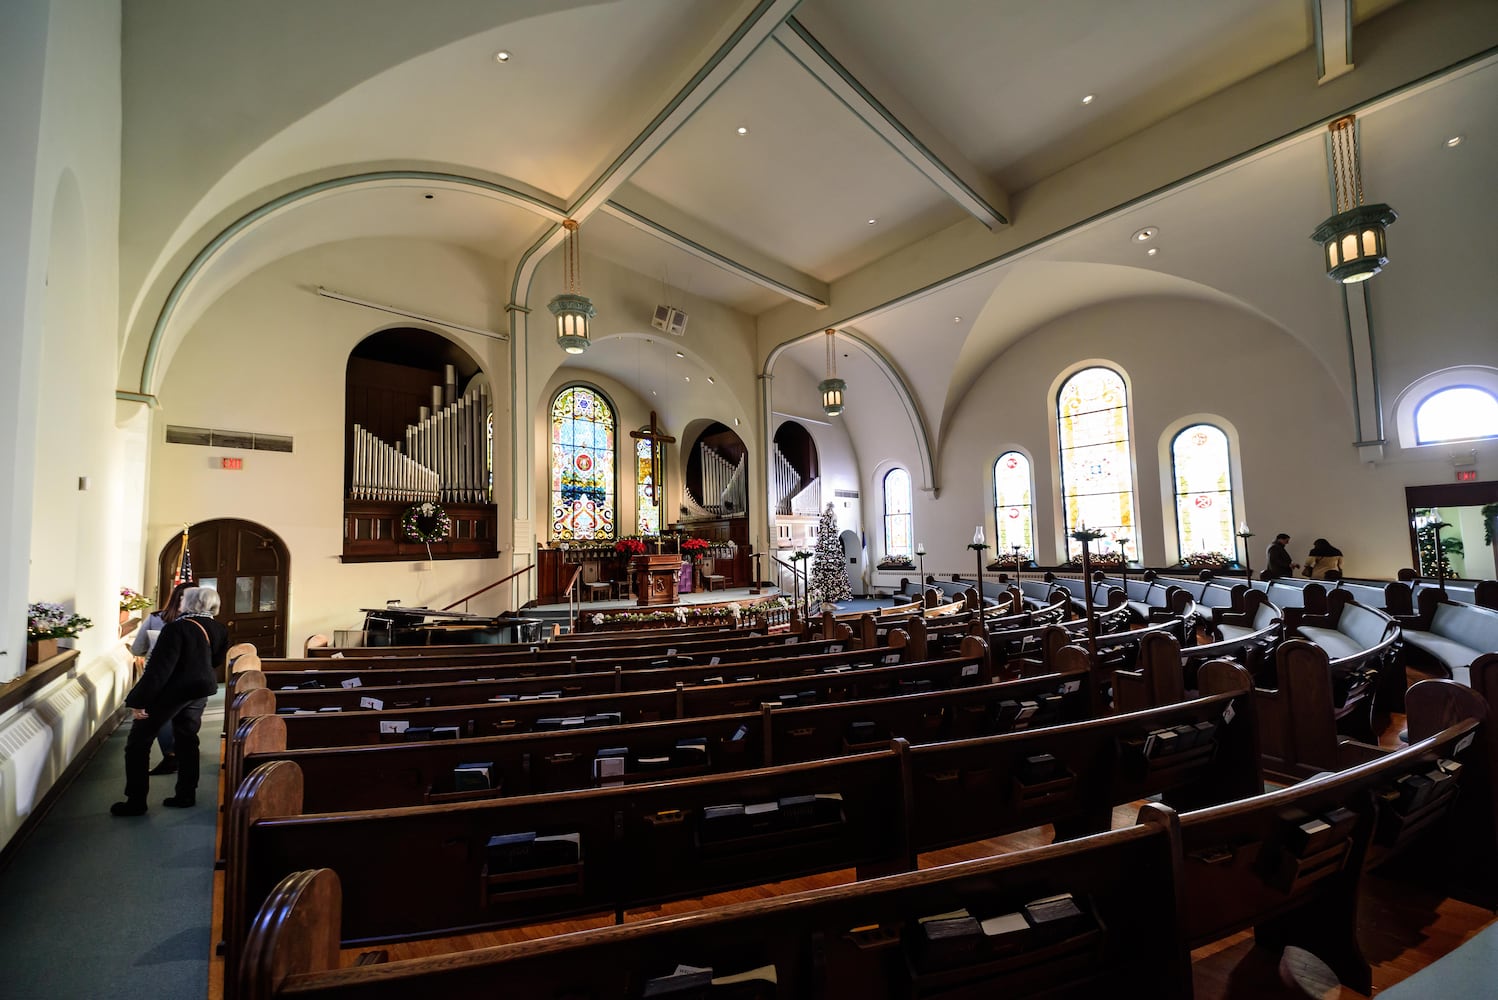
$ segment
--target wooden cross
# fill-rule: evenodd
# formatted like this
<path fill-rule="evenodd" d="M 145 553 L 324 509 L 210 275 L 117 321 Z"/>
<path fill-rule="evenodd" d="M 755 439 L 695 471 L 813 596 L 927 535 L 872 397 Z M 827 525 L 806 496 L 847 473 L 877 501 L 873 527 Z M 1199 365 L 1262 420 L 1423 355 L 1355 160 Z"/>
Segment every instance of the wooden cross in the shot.
<path fill-rule="evenodd" d="M 643 431 L 630 431 L 630 437 L 637 440 L 647 440 L 651 442 L 651 473 L 653 497 L 656 506 L 660 507 L 663 488 L 662 475 L 663 464 L 662 457 L 662 445 L 676 442 L 675 437 L 665 434 L 663 428 L 658 425 L 656 412 L 651 410 L 649 423 Z"/>

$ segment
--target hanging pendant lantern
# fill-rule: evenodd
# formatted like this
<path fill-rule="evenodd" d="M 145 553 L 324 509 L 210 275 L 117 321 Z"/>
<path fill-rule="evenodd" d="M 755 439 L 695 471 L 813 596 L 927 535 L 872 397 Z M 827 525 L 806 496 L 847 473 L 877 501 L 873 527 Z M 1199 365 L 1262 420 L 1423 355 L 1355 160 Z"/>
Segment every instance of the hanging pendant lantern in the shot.
<path fill-rule="evenodd" d="M 818 387 L 821 394 L 823 412 L 829 416 L 838 416 L 844 410 L 844 394 L 847 384 L 841 379 L 836 377 L 836 365 L 835 330 L 830 328 L 826 330 L 826 369 L 827 377 L 819 383 Z"/>
<path fill-rule="evenodd" d="M 1321 223 L 1310 237 L 1322 245 L 1327 273 L 1334 280 L 1347 284 L 1364 281 L 1378 273 L 1388 262 L 1385 228 L 1397 219 L 1395 211 L 1386 204 L 1364 205 L 1363 199 L 1355 117 L 1347 115 L 1329 124 L 1332 177 L 1337 213 Z"/>
<path fill-rule="evenodd" d="M 589 298 L 577 292 L 580 271 L 579 226 L 575 220 L 567 219 L 562 224 L 566 231 L 564 268 L 566 291 L 555 296 L 548 304 L 549 311 L 557 318 L 556 343 L 568 354 L 582 354 L 590 345 L 588 326 L 589 320 L 596 316 L 596 310 Z"/>

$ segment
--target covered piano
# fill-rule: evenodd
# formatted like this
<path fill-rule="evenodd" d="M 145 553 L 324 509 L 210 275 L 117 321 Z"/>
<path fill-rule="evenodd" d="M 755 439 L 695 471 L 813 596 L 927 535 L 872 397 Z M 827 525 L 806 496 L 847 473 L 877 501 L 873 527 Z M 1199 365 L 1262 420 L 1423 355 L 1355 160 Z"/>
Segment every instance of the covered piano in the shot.
<path fill-rule="evenodd" d="M 539 642 L 542 623 L 539 619 L 521 617 L 510 614 L 488 616 L 418 607 L 407 607 L 392 603 L 384 607 L 360 609 L 365 615 L 363 632 L 355 631 L 340 634 L 338 645 L 399 646 L 522 643 Z"/>

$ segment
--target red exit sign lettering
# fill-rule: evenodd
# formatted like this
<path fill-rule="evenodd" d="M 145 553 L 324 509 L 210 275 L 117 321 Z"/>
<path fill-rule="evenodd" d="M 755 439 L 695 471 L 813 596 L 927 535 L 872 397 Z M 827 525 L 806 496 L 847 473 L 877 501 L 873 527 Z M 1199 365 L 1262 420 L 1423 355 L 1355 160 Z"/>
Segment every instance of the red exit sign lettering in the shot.
<path fill-rule="evenodd" d="M 1456 482 L 1470 482 L 1477 481 L 1478 477 L 1477 469 L 1469 470 L 1456 470 Z"/>
<path fill-rule="evenodd" d="M 225 457 L 221 459 L 221 468 L 227 470 L 241 470 L 243 467 L 243 459 L 236 457 Z"/>

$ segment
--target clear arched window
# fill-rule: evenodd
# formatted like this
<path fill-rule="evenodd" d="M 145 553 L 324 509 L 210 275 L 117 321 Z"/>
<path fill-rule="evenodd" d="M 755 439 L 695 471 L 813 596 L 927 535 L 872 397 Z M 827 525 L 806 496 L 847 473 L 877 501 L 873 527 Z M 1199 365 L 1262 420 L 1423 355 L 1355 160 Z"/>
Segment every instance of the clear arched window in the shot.
<path fill-rule="evenodd" d="M 996 531 L 995 543 L 998 559 L 1013 558 L 1015 545 L 1020 546 L 1021 559 L 1034 558 L 1032 484 L 1031 463 L 1025 455 L 1017 451 L 1007 451 L 999 456 L 994 465 L 994 488 Z"/>
<path fill-rule="evenodd" d="M 660 505 L 656 481 L 656 472 L 654 460 L 654 445 L 652 439 L 641 439 L 636 443 L 637 531 L 643 535 L 654 535 L 660 532 Z"/>
<path fill-rule="evenodd" d="M 1457 386 L 1440 390 L 1428 396 L 1420 402 L 1415 413 L 1416 440 L 1418 444 L 1430 444 L 1448 441 L 1498 436 L 1498 399 L 1492 392 L 1475 386 Z"/>
<path fill-rule="evenodd" d="M 883 480 L 884 522 L 884 547 L 886 556 L 913 556 L 912 533 L 912 502 L 911 479 L 907 470 L 896 468 L 887 473 Z"/>
<path fill-rule="evenodd" d="M 1171 441 L 1172 480 L 1174 485 L 1177 530 L 1180 553 L 1183 558 L 1193 553 L 1216 552 L 1231 558 L 1236 554 L 1229 439 L 1224 431 L 1211 424 L 1195 424 L 1182 429 Z"/>
<path fill-rule="evenodd" d="M 1104 538 L 1093 544 L 1094 551 L 1117 552 L 1120 538 L 1127 538 L 1126 555 L 1132 561 L 1138 552 L 1129 432 L 1127 390 L 1122 375 L 1105 367 L 1091 367 L 1075 373 L 1062 384 L 1057 398 L 1059 451 L 1064 522 L 1068 557 L 1080 557 L 1081 545 L 1070 536 L 1080 526 L 1106 533 Z"/>
<path fill-rule="evenodd" d="M 616 421 L 613 409 L 602 395 L 584 386 L 564 388 L 556 397 L 551 408 L 551 537 L 564 540 L 609 539 L 615 536 L 615 435 Z"/>

